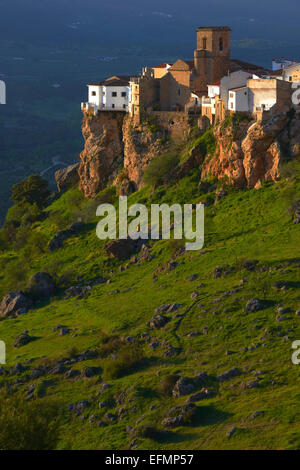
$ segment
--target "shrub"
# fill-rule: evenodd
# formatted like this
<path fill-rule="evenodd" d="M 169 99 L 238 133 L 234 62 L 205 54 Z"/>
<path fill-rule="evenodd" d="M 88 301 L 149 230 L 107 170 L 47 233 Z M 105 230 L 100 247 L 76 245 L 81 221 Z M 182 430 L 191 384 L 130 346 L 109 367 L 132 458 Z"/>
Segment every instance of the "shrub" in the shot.
<path fill-rule="evenodd" d="M 36 204 L 40 209 L 45 206 L 50 194 L 48 187 L 48 182 L 42 178 L 38 175 L 32 175 L 26 180 L 24 180 L 12 186 L 11 195 L 11 200 L 18 204 L 19 203 L 23 203 Z"/>
<path fill-rule="evenodd" d="M 0 399 L 0 450 L 51 450 L 55 449 L 59 440 L 59 431 L 60 425 L 58 417 L 58 406 L 54 403 L 50 401 L 38 401 L 26 402 L 21 396 L 17 395 L 9 396 L 1 392 Z"/>
<path fill-rule="evenodd" d="M 179 378 L 177 375 L 168 375 L 163 378 L 158 387 L 158 392 L 162 394 L 163 395 L 172 395 L 172 392 L 174 387 L 176 383 Z"/>
<path fill-rule="evenodd" d="M 141 364 L 144 358 L 143 349 L 138 345 L 124 345 L 118 350 L 116 359 L 111 360 L 105 365 L 104 370 L 104 376 L 108 379 L 116 379 L 126 375 L 131 372 Z"/>
<path fill-rule="evenodd" d="M 168 152 L 157 157 L 152 160 L 146 169 L 143 177 L 144 183 L 156 188 L 160 185 L 163 184 L 166 178 L 169 174 L 172 169 L 178 165 L 179 161 L 179 156 L 174 152 Z"/>
<path fill-rule="evenodd" d="M 99 355 L 101 358 L 105 358 L 118 351 L 123 345 L 122 341 L 121 340 L 118 336 L 109 336 L 111 337 L 106 337 L 103 339 L 103 343 L 100 348 L 99 351 Z"/>
<path fill-rule="evenodd" d="M 74 359 L 79 353 L 78 348 L 76 346 L 72 346 L 69 348 L 68 349 L 66 353 L 66 357 L 71 358 L 69 359 Z"/>
<path fill-rule="evenodd" d="M 159 438 L 160 434 L 160 433 L 156 428 L 155 426 L 147 425 L 142 425 L 136 429 L 135 435 L 136 437 L 152 439 L 152 440 L 156 440 Z"/>

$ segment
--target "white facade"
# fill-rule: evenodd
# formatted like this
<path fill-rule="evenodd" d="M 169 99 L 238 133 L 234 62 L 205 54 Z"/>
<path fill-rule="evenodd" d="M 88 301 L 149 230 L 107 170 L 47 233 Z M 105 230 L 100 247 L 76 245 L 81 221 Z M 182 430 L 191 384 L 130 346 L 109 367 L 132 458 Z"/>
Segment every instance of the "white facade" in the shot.
<path fill-rule="evenodd" d="M 89 93 L 89 103 L 95 105 L 100 109 L 109 110 L 124 111 L 128 111 L 129 102 L 130 100 L 130 86 L 118 86 L 92 85 L 88 85 Z"/>
<path fill-rule="evenodd" d="M 249 89 L 246 85 L 245 87 L 238 88 L 230 90 L 229 89 L 228 108 L 229 110 L 235 112 L 249 112 Z"/>
<path fill-rule="evenodd" d="M 252 78 L 257 80 L 259 77 L 252 73 L 241 70 L 238 71 L 233 72 L 229 75 L 222 78 L 220 88 L 220 96 L 224 103 L 226 109 L 228 109 L 229 95 L 229 90 L 246 86 L 247 80 Z"/>
<path fill-rule="evenodd" d="M 220 96 L 220 86 L 218 85 L 208 85 L 208 97 L 210 98 L 214 98 L 216 96 Z"/>

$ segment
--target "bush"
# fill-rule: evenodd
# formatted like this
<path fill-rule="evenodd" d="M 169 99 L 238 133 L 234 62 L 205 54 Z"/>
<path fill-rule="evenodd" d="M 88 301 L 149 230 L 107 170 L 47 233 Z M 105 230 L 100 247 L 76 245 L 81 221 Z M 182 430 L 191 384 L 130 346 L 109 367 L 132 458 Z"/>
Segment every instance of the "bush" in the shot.
<path fill-rule="evenodd" d="M 106 337 L 103 339 L 103 343 L 100 348 L 99 351 L 99 355 L 101 358 L 105 358 L 118 351 L 123 345 L 124 344 L 118 336 L 109 336 L 111 337 Z"/>
<path fill-rule="evenodd" d="M 146 169 L 143 177 L 144 183 L 156 188 L 160 185 L 163 184 L 166 178 L 169 174 L 172 169 L 178 165 L 179 161 L 179 156 L 174 152 L 168 152 L 157 157 L 152 160 Z"/>
<path fill-rule="evenodd" d="M 69 359 L 74 359 L 79 353 L 78 348 L 76 346 L 73 346 L 69 347 L 66 353 L 66 357 L 71 358 Z"/>
<path fill-rule="evenodd" d="M 42 178 L 38 175 L 32 175 L 26 180 L 24 180 L 12 186 L 11 200 L 18 204 L 19 203 L 23 203 L 36 204 L 40 209 L 44 207 L 50 195 L 50 192 L 48 188 L 48 182 Z"/>
<path fill-rule="evenodd" d="M 116 359 L 111 360 L 105 365 L 104 370 L 104 375 L 106 379 L 116 379 L 126 375 L 131 372 L 140 365 L 144 359 L 143 349 L 138 345 L 124 345 L 118 350 Z"/>
<path fill-rule="evenodd" d="M 160 433 L 156 428 L 155 426 L 147 425 L 142 425 L 136 429 L 135 435 L 136 437 L 152 439 L 152 440 L 156 440 L 159 438 L 160 434 Z"/>
<path fill-rule="evenodd" d="M 163 378 L 158 387 L 158 392 L 162 394 L 163 395 L 172 395 L 172 392 L 174 387 L 176 383 L 179 378 L 177 375 L 168 375 Z"/>
<path fill-rule="evenodd" d="M 55 403 L 48 401 L 36 401 L 28 402 L 24 401 L 23 397 L 17 395 L 9 396 L 1 392 L 0 399 L 0 450 L 51 450 L 55 449 L 59 440 L 59 429 L 58 408 Z"/>

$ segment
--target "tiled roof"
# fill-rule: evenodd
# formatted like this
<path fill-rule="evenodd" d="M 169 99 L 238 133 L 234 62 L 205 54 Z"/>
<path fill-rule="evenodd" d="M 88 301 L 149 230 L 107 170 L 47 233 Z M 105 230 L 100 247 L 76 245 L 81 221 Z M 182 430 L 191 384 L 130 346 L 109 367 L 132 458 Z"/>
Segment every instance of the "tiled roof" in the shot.
<path fill-rule="evenodd" d="M 164 63 L 151 67 L 154 68 L 167 68 L 168 65 L 172 66 L 174 64 L 170 63 Z"/>
<path fill-rule="evenodd" d="M 88 86 L 103 86 L 120 87 L 129 86 L 130 76 L 125 76 L 121 75 L 123 76 L 114 76 L 107 79 L 106 80 L 92 83 L 89 83 Z"/>
<path fill-rule="evenodd" d="M 194 62 L 195 61 L 178 59 L 173 65 L 170 70 L 179 71 L 184 71 L 193 70 L 194 68 Z"/>
<path fill-rule="evenodd" d="M 239 60 L 230 60 L 230 72 L 234 72 L 240 70 L 241 70 L 259 75 L 270 73 L 270 69 L 265 68 L 262 66 L 254 64 Z"/>

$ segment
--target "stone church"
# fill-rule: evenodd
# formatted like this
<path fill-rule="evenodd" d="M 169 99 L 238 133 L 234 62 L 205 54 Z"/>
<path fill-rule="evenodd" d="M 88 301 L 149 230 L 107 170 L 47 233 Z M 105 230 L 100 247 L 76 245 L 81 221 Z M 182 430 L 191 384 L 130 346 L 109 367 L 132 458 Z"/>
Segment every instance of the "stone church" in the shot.
<path fill-rule="evenodd" d="M 200 98 L 207 93 L 207 85 L 218 81 L 230 72 L 230 49 L 231 29 L 228 27 L 217 27 L 200 27 L 197 31 L 197 48 L 194 53 L 194 61 L 178 59 L 174 64 L 164 64 L 144 69 L 141 76 L 132 78 L 130 82 L 131 98 L 131 102 L 129 106 L 129 112 L 133 115 L 138 115 L 143 109 L 146 110 L 152 108 L 162 111 L 185 111 L 191 99 L 191 93 Z"/>

